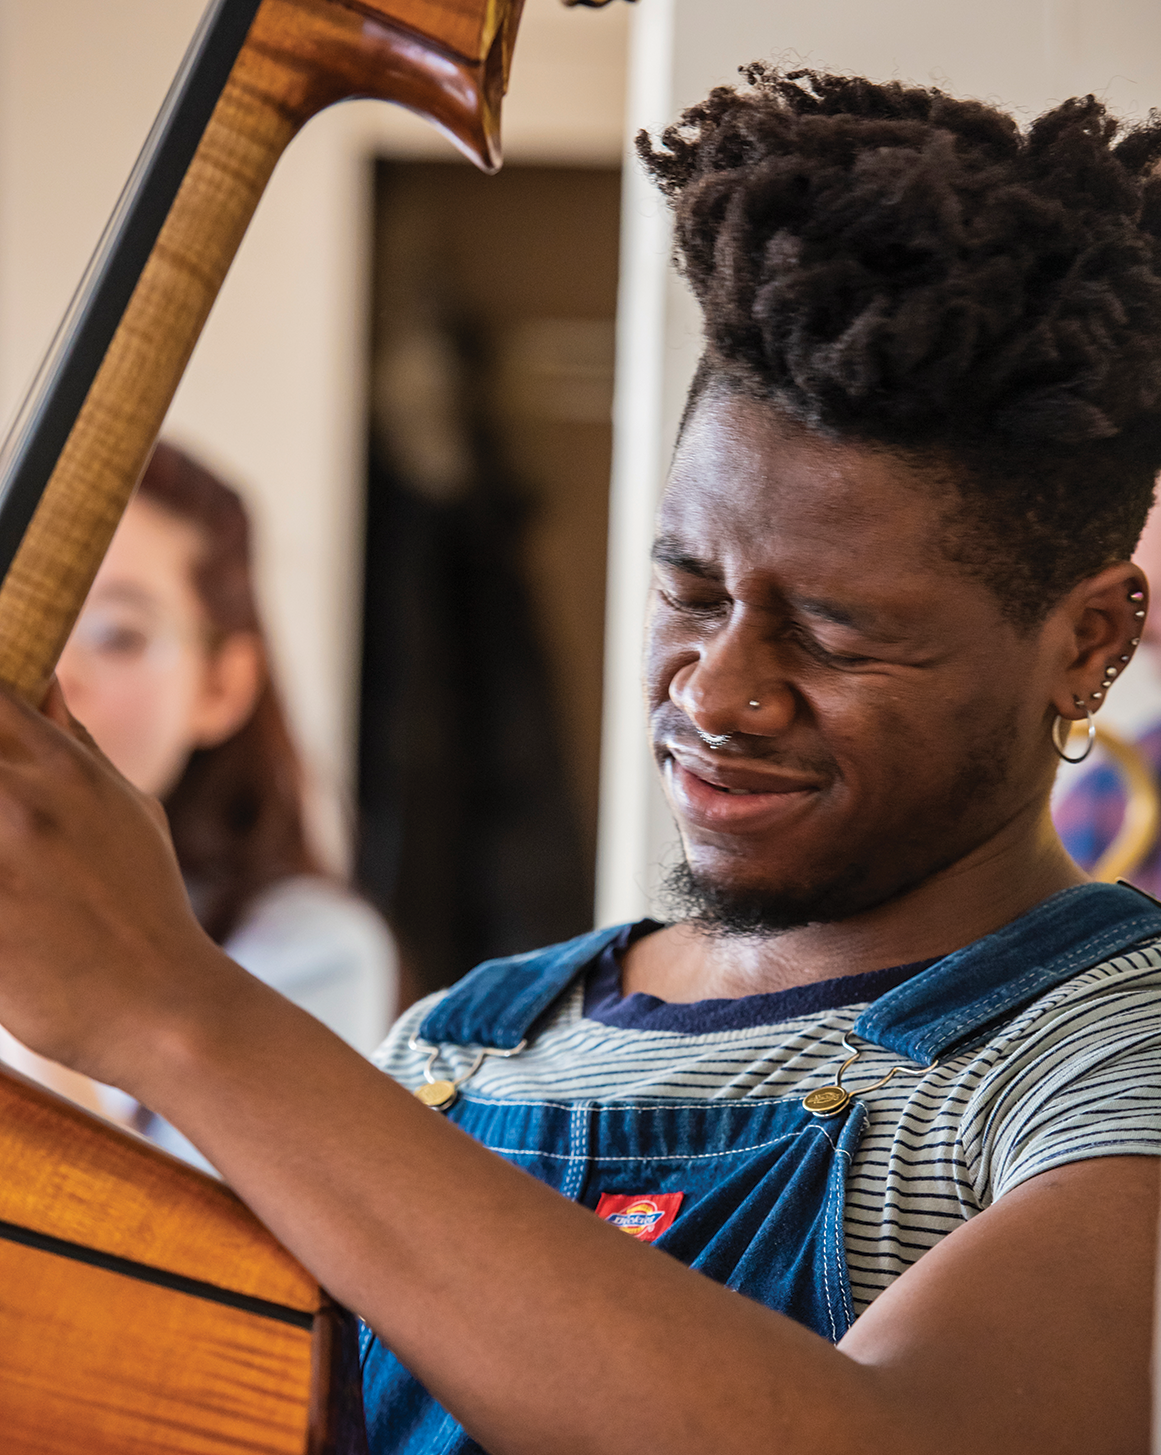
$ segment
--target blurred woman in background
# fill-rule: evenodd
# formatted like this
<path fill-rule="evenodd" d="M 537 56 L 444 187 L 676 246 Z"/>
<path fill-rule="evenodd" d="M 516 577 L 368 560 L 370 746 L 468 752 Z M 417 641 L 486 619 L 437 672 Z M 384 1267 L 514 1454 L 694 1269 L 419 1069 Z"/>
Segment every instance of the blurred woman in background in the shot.
<path fill-rule="evenodd" d="M 253 588 L 249 520 L 237 494 L 189 456 L 160 443 L 108 552 L 57 669 L 68 706 L 119 770 L 140 789 L 162 799 L 193 906 L 205 930 L 245 968 L 305 1009 L 366 1055 L 379 1043 L 396 1008 L 396 960 L 391 938 L 377 914 L 322 870 L 304 826 L 302 771 L 273 680 Z M 0 1056 L 92 1106 L 95 1091 L 7 1040 Z M 132 1119 L 153 1138 L 186 1156 L 193 1152 L 182 1137 L 148 1113 L 101 1090 L 96 1105 Z"/>

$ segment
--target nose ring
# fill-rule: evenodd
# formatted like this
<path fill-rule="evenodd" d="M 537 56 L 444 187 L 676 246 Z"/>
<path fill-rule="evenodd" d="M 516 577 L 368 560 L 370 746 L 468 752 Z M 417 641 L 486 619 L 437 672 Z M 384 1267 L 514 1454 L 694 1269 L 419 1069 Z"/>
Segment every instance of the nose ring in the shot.
<path fill-rule="evenodd" d="M 732 734 L 713 734 L 707 733 L 699 728 L 695 728 L 702 741 L 712 750 L 717 750 L 723 747 L 731 739 Z"/>

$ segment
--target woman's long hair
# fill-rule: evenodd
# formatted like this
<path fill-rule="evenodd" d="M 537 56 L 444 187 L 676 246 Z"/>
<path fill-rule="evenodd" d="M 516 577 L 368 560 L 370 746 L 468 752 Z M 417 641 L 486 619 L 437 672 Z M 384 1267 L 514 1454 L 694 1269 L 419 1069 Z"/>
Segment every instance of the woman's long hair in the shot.
<path fill-rule="evenodd" d="M 194 570 L 194 585 L 209 625 L 211 652 L 232 633 L 245 632 L 258 637 L 263 657 L 263 683 L 253 711 L 242 727 L 218 746 L 195 750 L 182 776 L 164 802 L 176 850 L 200 922 L 219 944 L 235 930 L 252 899 L 265 888 L 291 875 L 322 872 L 308 844 L 303 818 L 301 767 L 269 669 L 267 650 L 253 590 L 249 519 L 238 495 L 201 465 L 171 445 L 159 443 L 142 480 L 139 495 L 197 528 L 204 542 Z"/>

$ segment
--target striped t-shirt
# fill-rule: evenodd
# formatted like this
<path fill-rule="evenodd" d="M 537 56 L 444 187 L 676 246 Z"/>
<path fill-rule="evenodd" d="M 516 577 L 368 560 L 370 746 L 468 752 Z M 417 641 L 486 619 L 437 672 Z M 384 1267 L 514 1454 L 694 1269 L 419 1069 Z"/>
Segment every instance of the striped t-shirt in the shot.
<path fill-rule="evenodd" d="M 981 1045 L 925 1069 L 909 1065 L 886 1084 L 861 1096 L 870 1118 L 846 1181 L 845 1245 L 857 1314 L 936 1242 L 1015 1186 L 1048 1169 L 1098 1155 L 1161 1154 L 1161 940 L 1152 940 L 1078 975 L 1029 1004 Z M 585 1014 L 585 984 L 575 984 L 525 1050 L 512 1060 L 486 1059 L 471 1080 L 471 1092 L 493 1098 L 552 1101 L 771 1097 L 796 1099 L 831 1082 L 846 1053 L 841 1041 L 872 998 L 899 982 L 899 970 L 808 986 L 810 1009 L 793 992 L 705 1003 L 701 1026 L 694 1006 L 667 1007 L 651 998 L 592 994 Z M 374 1058 L 380 1067 L 411 1089 L 421 1085 L 427 1054 L 407 1046 L 440 993 L 410 1008 Z M 852 1092 L 883 1077 L 899 1057 L 854 1038 L 862 1053 L 843 1079 Z M 460 1076 L 475 1058 L 472 1049 L 445 1046 L 434 1070 L 438 1076 Z M 632 1002 L 652 1002 L 654 1013 L 633 1014 Z M 842 1004 L 850 992 L 865 998 Z"/>

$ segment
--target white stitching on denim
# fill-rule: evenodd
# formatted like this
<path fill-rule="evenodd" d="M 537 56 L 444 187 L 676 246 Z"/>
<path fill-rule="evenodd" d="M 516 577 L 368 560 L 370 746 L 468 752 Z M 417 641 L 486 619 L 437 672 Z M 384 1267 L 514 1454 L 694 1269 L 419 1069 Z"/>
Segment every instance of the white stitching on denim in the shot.
<path fill-rule="evenodd" d="M 569 1167 L 562 1182 L 561 1194 L 574 1201 L 583 1181 L 589 1159 L 589 1142 L 587 1118 L 591 1103 L 579 1101 L 574 1103 L 570 1119 L 570 1150 Z"/>
<path fill-rule="evenodd" d="M 831 1291 L 826 1249 L 826 1242 L 824 1236 L 823 1263 L 824 1294 L 828 1317 L 834 1337 L 832 1341 L 837 1343 L 840 1337 L 837 1328 Z M 830 1129 L 819 1123 L 812 1123 L 800 1130 L 821 1134 L 838 1158 L 845 1159 L 846 1165 L 843 1171 L 844 1186 L 850 1167 L 850 1154 L 838 1146 L 836 1141 L 830 1135 Z M 833 1246 L 836 1251 L 840 1248 L 838 1210 L 836 1205 L 831 1208 Z M 853 1310 L 845 1290 L 842 1290 L 845 1310 L 848 1315 L 848 1322 L 853 1324 Z M 845 1235 L 841 1244 L 845 1254 Z"/>
<path fill-rule="evenodd" d="M 854 1321 L 854 1313 L 849 1284 L 849 1271 L 846 1267 L 845 1229 L 839 1215 L 837 1198 L 832 1208 L 833 1229 L 832 1234 L 836 1260 L 841 1258 L 846 1276 L 845 1283 L 840 1282 L 840 1289 L 848 1328 Z M 838 1159 L 844 1164 L 842 1168 L 842 1177 L 845 1205 L 845 1184 L 850 1171 L 852 1160 L 850 1153 L 835 1145 L 834 1150 Z"/>
<path fill-rule="evenodd" d="M 803 1086 L 799 1086 L 792 1094 L 774 1096 L 711 1097 L 690 1102 L 683 1102 L 663 1096 L 654 1097 L 648 1104 L 610 1098 L 601 1102 L 601 1106 L 642 1116 L 655 1110 L 703 1110 L 710 1107 L 731 1107 L 744 1108 L 751 1113 L 759 1106 L 773 1106 L 800 1103 L 804 1094 Z M 460 1098 L 463 1103 L 507 1108 L 516 1107 L 541 1109 L 571 1107 L 578 1098 L 557 1101 L 539 1100 L 528 1101 L 486 1096 L 478 1092 L 463 1092 Z M 828 1073 L 823 1066 L 811 1075 L 822 1084 L 830 1084 L 823 1080 Z M 878 1051 L 882 1049 L 872 1044 L 873 1049 Z"/>
<path fill-rule="evenodd" d="M 1100 956 L 1124 934 L 1123 924 L 1086 942 L 1063 957 L 1057 956 L 1047 965 L 1041 964 L 1033 967 L 1017 980 L 1005 982 L 988 996 L 966 1008 L 956 1017 L 941 1021 L 931 1030 L 959 1029 L 978 1013 L 1018 991 L 1026 984 L 1035 984 L 1038 978 L 1046 978 L 1061 970 L 1069 969 L 1088 955 Z M 873 1009 L 859 1018 L 878 1029 L 883 1029 L 883 1011 L 890 1015 L 890 1006 L 881 1001 L 877 1010 Z M 1159 937 L 1153 935 L 1121 946 L 1115 953 L 1147 947 L 1151 941 Z M 917 1047 L 923 1046 L 927 1038 L 920 1034 L 915 1043 Z M 1098 957 L 1083 968 L 1095 968 L 1101 963 Z"/>
<path fill-rule="evenodd" d="M 446 1455 L 458 1441 L 459 1434 L 466 1432 L 452 1414 L 448 1413 L 444 1422 L 439 1428 L 432 1440 L 437 1439 L 446 1432 L 448 1437 L 441 1445 L 433 1445 L 434 1455 Z"/>
<path fill-rule="evenodd" d="M 640 1163 L 645 1164 L 710 1161 L 769 1148 L 793 1139 L 804 1130 L 823 1131 L 821 1127 L 810 1126 L 761 1143 L 734 1147 L 727 1151 L 704 1154 L 661 1156 L 600 1156 L 591 1158 L 592 1163 L 597 1166 L 613 1163 Z M 530 1151 L 525 1148 L 512 1148 L 483 1143 L 493 1152 L 509 1157 L 543 1158 L 566 1161 L 570 1160 L 570 1154 L 553 1153 L 540 1150 Z"/>
<path fill-rule="evenodd" d="M 829 1263 L 829 1253 L 827 1245 L 825 1210 L 826 1205 L 824 1202 L 824 1234 L 822 1252 L 822 1262 L 824 1293 L 828 1318 L 832 1333 L 832 1342 L 837 1343 L 838 1339 L 838 1334 L 830 1286 Z"/>
<path fill-rule="evenodd" d="M 586 1162 L 596 1166 L 621 1163 L 655 1164 L 660 1163 L 709 1161 L 770 1148 L 794 1140 L 804 1132 L 820 1134 L 843 1164 L 842 1177 L 844 1184 L 850 1170 L 851 1154 L 838 1146 L 828 1126 L 813 1121 L 793 1132 L 761 1143 L 735 1147 L 723 1152 L 671 1156 L 577 1157 L 575 1151 L 565 1154 L 489 1145 L 492 1152 L 509 1157 L 540 1158 L 565 1161 L 572 1164 L 561 1183 L 561 1195 L 572 1198 Z M 840 1340 L 834 1295 L 831 1284 L 829 1260 L 832 1254 L 837 1257 L 841 1246 L 838 1201 L 829 1196 L 829 1177 L 824 1209 L 823 1272 L 823 1293 L 834 1344 Z M 581 1138 L 584 1118 L 592 1108 L 592 1102 L 572 1103 L 570 1114 L 570 1140 L 574 1149 Z M 853 1310 L 847 1290 L 840 1284 L 842 1309 L 848 1327 L 854 1321 Z M 510 1107 L 530 1104 L 510 1103 L 499 1103 Z M 704 1107 L 708 1104 L 703 1102 L 690 1105 Z M 625 1108 L 643 1112 L 647 1108 Z M 561 1103 L 546 1103 L 551 1107 Z"/>
<path fill-rule="evenodd" d="M 977 1028 L 988 1018 L 985 1013 L 994 1006 L 1014 1003 L 1026 986 L 1032 988 L 1064 971 L 1068 971 L 1087 957 L 1094 956 L 1084 968 L 1096 968 L 1109 947 L 1116 944 L 1121 930 L 1110 931 L 1063 957 L 1057 957 L 1047 965 L 1036 966 L 1014 981 L 1007 981 L 1002 987 L 966 1008 L 958 1015 L 938 1022 L 926 1035 L 921 1034 L 914 1041 L 915 1048 L 926 1052 L 935 1039 L 947 1036 L 953 1041 L 956 1033 L 974 1022 Z M 1121 945 L 1122 950 L 1131 947 Z"/>
<path fill-rule="evenodd" d="M 553 978 L 550 992 L 539 985 L 540 971 L 535 972 L 537 977 L 511 994 L 504 1008 L 503 1019 L 508 1025 L 514 1020 L 523 1024 L 525 1034 L 554 1001 L 567 991 L 571 980 L 583 969 L 620 933 L 624 926 L 615 926 L 592 932 L 573 943 L 571 950 L 558 961 L 554 956 L 555 946 L 483 962 L 473 970 L 463 983 L 428 1011 L 420 1027 L 421 1033 L 428 1020 L 443 1013 L 435 1028 L 446 1033 L 457 1018 L 476 1011 L 477 986 L 486 981 L 485 997 L 490 996 L 514 966 L 528 967 L 533 961 L 544 961 L 544 972 Z M 474 1041 L 459 1042 L 454 1036 L 442 1034 L 436 1037 L 421 1037 L 461 1045 L 482 1044 Z M 489 1044 L 499 1044 L 497 1031 Z M 469 978 L 473 983 L 465 996 Z"/>

